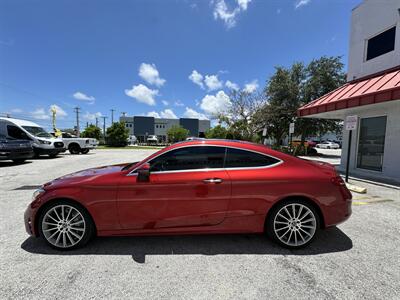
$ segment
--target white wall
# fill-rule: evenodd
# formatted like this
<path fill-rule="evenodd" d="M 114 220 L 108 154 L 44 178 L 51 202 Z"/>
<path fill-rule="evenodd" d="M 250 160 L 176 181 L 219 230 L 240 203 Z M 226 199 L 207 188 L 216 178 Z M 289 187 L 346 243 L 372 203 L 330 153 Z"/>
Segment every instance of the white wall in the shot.
<path fill-rule="evenodd" d="M 364 106 L 353 109 L 346 109 L 346 116 L 351 115 L 357 115 L 361 118 L 368 117 L 387 116 L 386 132 L 384 150 L 383 165 L 382 172 L 361 169 L 357 168 L 357 155 L 358 149 L 359 127 L 353 132 L 352 137 L 349 175 L 362 176 L 373 179 L 385 179 L 388 181 L 396 183 L 400 183 L 400 104 L 400 100 L 396 100 L 378 104 Z M 349 132 L 343 129 L 343 145 L 340 169 L 344 171 L 346 167 L 348 143 L 348 138 Z"/>
<path fill-rule="evenodd" d="M 364 0 L 360 5 L 353 9 L 351 23 L 350 43 L 348 69 L 348 81 L 382 71 L 400 65 L 400 16 L 399 12 L 400 6 L 400 0 Z M 395 50 L 370 60 L 366 61 L 366 41 L 370 38 L 394 26 L 397 25 L 396 32 Z"/>

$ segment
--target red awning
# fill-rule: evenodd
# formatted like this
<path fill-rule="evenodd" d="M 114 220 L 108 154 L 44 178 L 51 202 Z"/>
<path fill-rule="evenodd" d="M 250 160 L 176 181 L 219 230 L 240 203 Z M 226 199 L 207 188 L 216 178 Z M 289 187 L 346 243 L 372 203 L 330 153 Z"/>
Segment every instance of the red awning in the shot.
<path fill-rule="evenodd" d="M 400 67 L 386 73 L 355 81 L 349 82 L 335 90 L 309 103 L 298 109 L 297 113 L 299 117 L 301 117 L 338 110 L 394 100 L 400 99 Z"/>

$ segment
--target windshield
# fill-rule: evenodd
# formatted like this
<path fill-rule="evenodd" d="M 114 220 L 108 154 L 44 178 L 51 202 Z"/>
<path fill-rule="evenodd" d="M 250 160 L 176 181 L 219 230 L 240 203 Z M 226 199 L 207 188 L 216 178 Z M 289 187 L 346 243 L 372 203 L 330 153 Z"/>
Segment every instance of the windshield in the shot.
<path fill-rule="evenodd" d="M 23 128 L 33 135 L 39 137 L 48 138 L 52 138 L 52 136 L 48 133 L 41 127 L 27 126 L 22 126 Z"/>

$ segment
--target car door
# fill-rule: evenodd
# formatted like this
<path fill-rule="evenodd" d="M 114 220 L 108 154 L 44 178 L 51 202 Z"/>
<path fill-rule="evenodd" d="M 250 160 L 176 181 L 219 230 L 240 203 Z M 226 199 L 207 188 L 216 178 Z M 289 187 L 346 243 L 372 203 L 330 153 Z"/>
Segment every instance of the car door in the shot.
<path fill-rule="evenodd" d="M 244 149 L 230 148 L 228 147 L 226 152 L 225 167 L 231 180 L 232 190 L 232 196 L 229 208 L 227 214 L 228 217 L 234 217 L 245 216 L 249 217 L 260 214 L 264 214 L 266 209 L 279 193 L 282 193 L 286 185 L 284 179 L 285 174 L 281 171 L 277 171 L 275 167 L 283 162 L 278 159 L 259 152 Z"/>
<path fill-rule="evenodd" d="M 195 146 L 183 147 L 169 151 L 149 161 L 150 167 L 150 182 L 132 183 L 131 187 L 123 186 L 118 201 L 120 220 L 122 227 L 128 229 L 152 229 L 216 225 L 224 221 L 231 195 L 231 187 L 229 177 L 223 167 L 225 152 L 225 147 L 199 145 Z"/>

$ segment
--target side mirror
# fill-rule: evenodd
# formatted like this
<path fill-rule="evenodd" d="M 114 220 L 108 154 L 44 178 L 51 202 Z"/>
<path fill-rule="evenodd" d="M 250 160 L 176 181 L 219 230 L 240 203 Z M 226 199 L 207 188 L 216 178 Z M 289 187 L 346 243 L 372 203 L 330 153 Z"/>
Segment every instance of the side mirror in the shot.
<path fill-rule="evenodd" d="M 138 173 L 137 178 L 137 182 L 149 182 L 150 180 L 150 164 L 148 163 L 144 163 L 144 164 L 140 166 L 140 167 L 137 171 Z"/>

